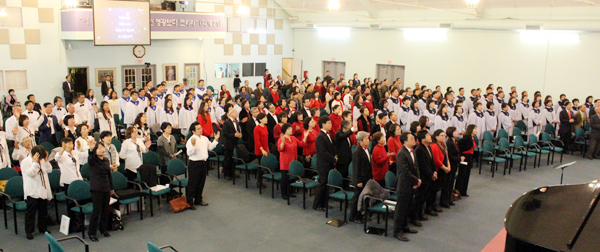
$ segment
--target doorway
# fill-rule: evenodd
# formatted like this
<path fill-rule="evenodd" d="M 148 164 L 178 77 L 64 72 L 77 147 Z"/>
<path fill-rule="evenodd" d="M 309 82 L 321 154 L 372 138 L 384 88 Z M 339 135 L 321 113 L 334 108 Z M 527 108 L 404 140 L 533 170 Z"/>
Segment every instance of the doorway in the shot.
<path fill-rule="evenodd" d="M 73 83 L 74 97 L 72 98 L 76 99 L 77 95 L 77 94 L 81 93 L 85 95 L 88 89 L 89 89 L 88 76 L 88 67 L 70 67 L 72 68 L 68 68 L 69 75 L 71 76 L 71 83 Z M 68 101 L 64 103 L 66 104 L 71 102 L 73 101 Z"/>
<path fill-rule="evenodd" d="M 404 84 L 405 66 L 401 65 L 378 64 L 377 65 L 377 77 L 381 83 L 384 79 L 388 79 L 389 83 L 393 83 L 397 78 L 400 78 L 401 82 L 399 87 L 404 88 Z"/>
<path fill-rule="evenodd" d="M 323 61 L 323 66 L 322 73 L 323 79 L 322 77 L 323 80 L 326 75 L 326 73 L 329 69 L 330 73 L 330 76 L 337 81 L 340 78 L 340 74 L 344 74 L 345 72 L 346 63 L 345 62 L 333 61 Z"/>
<path fill-rule="evenodd" d="M 122 79 L 123 87 L 127 87 L 128 84 L 132 84 L 134 89 L 137 89 L 143 86 L 149 81 L 154 81 L 154 87 L 158 84 L 156 80 L 156 64 L 148 66 L 144 65 L 132 65 L 122 66 Z"/>
<path fill-rule="evenodd" d="M 284 58 L 282 60 L 282 79 L 285 81 L 292 80 L 294 75 L 300 80 L 303 79 L 302 72 L 302 59 Z"/>

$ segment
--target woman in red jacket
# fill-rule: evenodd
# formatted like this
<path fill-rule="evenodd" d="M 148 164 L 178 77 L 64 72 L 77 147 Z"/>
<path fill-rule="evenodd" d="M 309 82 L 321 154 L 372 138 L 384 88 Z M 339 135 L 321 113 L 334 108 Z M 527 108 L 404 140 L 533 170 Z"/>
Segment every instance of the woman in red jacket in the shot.
<path fill-rule="evenodd" d="M 303 115 L 300 111 L 296 111 L 291 117 L 289 121 L 294 120 L 293 124 L 292 125 L 293 135 L 298 138 L 302 138 L 303 135 L 305 130 L 304 129 L 304 120 Z"/>
<path fill-rule="evenodd" d="M 401 150 L 402 146 L 401 141 L 400 143 L 399 137 L 401 133 L 401 128 L 400 126 L 396 124 L 392 124 L 389 129 L 389 133 L 388 131 L 389 136 L 387 144 L 389 155 L 390 153 L 389 159 L 390 171 L 391 171 L 395 174 L 397 174 L 396 167 L 396 159 L 397 153 Z"/>
<path fill-rule="evenodd" d="M 277 115 L 278 124 L 275 125 L 273 129 L 273 135 L 276 142 L 277 142 L 283 133 L 282 130 L 282 126 L 288 122 L 287 112 L 283 112 L 278 114 Z"/>
<path fill-rule="evenodd" d="M 280 114 L 282 112 L 287 111 L 285 112 L 289 111 L 289 108 L 287 106 L 287 101 L 284 99 L 279 99 L 278 103 L 278 107 L 277 105 L 275 114 Z"/>
<path fill-rule="evenodd" d="M 373 135 L 373 142 L 377 144 L 373 147 L 372 160 L 372 165 L 373 179 L 379 183 L 383 187 L 385 187 L 385 175 L 389 169 L 389 163 L 388 161 L 390 157 L 390 153 L 387 153 L 385 149 L 385 139 L 382 132 L 378 132 Z"/>
<path fill-rule="evenodd" d="M 291 124 L 286 123 L 280 128 L 284 133 L 277 142 L 277 146 L 280 153 L 280 169 L 282 176 L 282 178 L 280 182 L 282 198 L 287 200 L 290 197 L 296 197 L 290 194 L 290 186 L 288 173 L 290 164 L 293 160 L 297 160 L 297 147 L 302 147 L 306 146 L 306 142 L 308 134 L 308 132 L 304 134 L 303 142 L 292 136 L 293 131 Z"/>
<path fill-rule="evenodd" d="M 332 113 L 329 116 L 331 120 L 332 125 L 330 134 L 334 139 L 335 137 L 335 135 L 340 128 L 341 128 L 342 118 L 340 114 L 342 109 L 341 106 L 336 104 L 337 105 L 334 105 L 332 109 Z"/>
<path fill-rule="evenodd" d="M 259 113 L 256 118 L 259 123 L 254 129 L 254 151 L 259 163 L 259 165 L 263 156 L 268 156 L 269 152 L 268 141 L 268 130 L 266 125 L 268 121 L 267 116 L 263 113 Z M 259 174 L 257 184 L 264 187 L 262 184 L 262 169 L 259 169 Z"/>
<path fill-rule="evenodd" d="M 197 118 L 197 119 L 200 124 L 202 128 L 202 134 L 207 137 L 211 138 L 215 136 L 214 135 L 211 118 L 209 111 L 209 107 L 207 103 L 206 102 L 202 102 L 199 109 L 199 114 Z"/>
<path fill-rule="evenodd" d="M 305 135 L 307 131 L 308 132 L 308 136 L 306 141 L 306 145 L 303 149 L 303 155 L 305 156 L 305 160 L 307 164 L 311 164 L 310 163 L 312 156 L 316 154 L 316 139 L 319 132 L 315 129 L 316 121 L 311 118 L 305 118 L 304 121 Z"/>
<path fill-rule="evenodd" d="M 430 146 L 434 162 L 435 167 L 437 171 L 437 176 L 438 181 L 430 189 L 431 197 L 435 198 L 442 185 L 446 183 L 449 177 L 448 173 L 451 171 L 451 167 L 448 161 L 448 154 L 445 142 L 446 135 L 443 129 L 439 129 L 433 132 L 432 138 L 432 142 Z"/>
<path fill-rule="evenodd" d="M 374 114 L 374 107 L 372 101 L 372 97 L 370 93 L 366 93 L 368 94 L 365 94 L 366 98 L 363 102 L 363 104 L 369 111 L 369 113 L 372 117 Z"/>

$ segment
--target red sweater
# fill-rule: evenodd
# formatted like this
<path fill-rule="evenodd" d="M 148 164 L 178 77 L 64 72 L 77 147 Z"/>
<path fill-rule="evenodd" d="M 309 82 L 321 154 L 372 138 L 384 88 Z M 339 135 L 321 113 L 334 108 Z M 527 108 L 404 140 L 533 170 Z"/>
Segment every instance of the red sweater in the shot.
<path fill-rule="evenodd" d="M 271 92 L 272 100 L 273 104 L 278 104 L 279 99 L 279 95 L 280 94 L 276 93 Z"/>
<path fill-rule="evenodd" d="M 208 137 L 214 133 L 213 130 L 211 118 L 210 114 L 207 114 L 206 116 L 206 120 L 204 120 L 202 115 L 198 115 L 197 119 L 200 124 L 202 128 L 202 133 L 203 135 Z"/>
<path fill-rule="evenodd" d="M 369 114 L 374 114 L 374 109 L 373 105 L 371 101 L 364 101 L 363 104 L 369 111 Z"/>
<path fill-rule="evenodd" d="M 472 154 L 474 153 L 474 149 L 475 149 L 477 145 L 474 139 L 473 140 L 473 146 L 470 150 L 462 152 L 464 154 Z"/>
<path fill-rule="evenodd" d="M 234 98 L 232 97 L 231 96 L 231 95 L 229 91 L 221 91 L 220 93 L 220 97 L 224 97 L 223 96 L 225 92 L 228 96 L 229 97 Z"/>
<path fill-rule="evenodd" d="M 281 126 L 280 124 L 276 124 L 273 129 L 273 135 L 276 142 L 278 141 L 282 133 L 281 130 Z"/>
<path fill-rule="evenodd" d="M 313 119 L 316 123 L 314 128 L 315 130 L 316 128 L 317 134 L 319 130 L 320 132 L 320 128 L 318 124 L 319 118 L 319 117 L 314 116 L 312 117 Z"/>
<path fill-rule="evenodd" d="M 303 139 L 304 130 L 302 122 L 296 122 L 292 124 L 293 135 L 297 138 L 299 139 Z"/>
<path fill-rule="evenodd" d="M 306 156 L 311 155 L 311 156 L 316 154 L 316 139 L 319 132 L 320 131 L 315 129 L 317 128 L 312 128 L 314 129 L 310 131 L 307 137 L 306 144 L 305 148 L 304 146 L 303 149 L 303 155 Z"/>
<path fill-rule="evenodd" d="M 297 147 L 304 147 L 305 143 L 292 136 L 289 140 L 285 138 L 280 138 L 277 142 L 277 147 L 280 153 L 280 161 L 279 159 L 280 166 L 280 170 L 289 170 L 289 166 L 292 161 L 297 159 Z M 284 141 L 284 147 L 280 149 L 281 141 Z"/>
<path fill-rule="evenodd" d="M 385 179 L 385 175 L 389 170 L 389 164 L 388 160 L 387 153 L 384 146 L 378 144 L 373 148 L 372 159 L 372 165 L 373 179 L 377 181 L 380 181 Z M 356 148 L 362 148 L 360 146 Z"/>
<path fill-rule="evenodd" d="M 393 163 L 395 163 L 397 154 L 401 149 L 403 146 L 400 141 L 399 138 L 399 136 L 394 136 L 396 137 L 392 137 L 388 138 L 387 147 L 388 145 L 388 152 L 395 154 L 391 157 L 389 157 L 389 161 L 390 161 Z"/>
<path fill-rule="evenodd" d="M 435 166 L 437 171 L 438 169 L 445 165 L 444 164 L 445 155 L 442 151 L 437 143 L 432 143 L 430 146 L 431 148 Z"/>
<path fill-rule="evenodd" d="M 334 138 L 337 132 L 341 127 L 341 125 L 342 119 L 340 115 L 333 113 L 329 115 L 330 118 L 332 123 L 331 132 L 330 136 L 331 134 Z"/>
<path fill-rule="evenodd" d="M 255 155 L 262 155 L 262 153 L 260 149 L 262 147 L 264 151 L 269 152 L 268 143 L 268 131 L 266 126 L 261 126 L 259 125 L 254 128 L 254 141 L 255 147 L 254 152 L 255 150 Z"/>
<path fill-rule="evenodd" d="M 279 114 L 284 111 L 289 111 L 289 108 L 285 107 L 281 108 L 283 107 L 277 106 L 276 108 L 276 112 L 274 113 Z"/>

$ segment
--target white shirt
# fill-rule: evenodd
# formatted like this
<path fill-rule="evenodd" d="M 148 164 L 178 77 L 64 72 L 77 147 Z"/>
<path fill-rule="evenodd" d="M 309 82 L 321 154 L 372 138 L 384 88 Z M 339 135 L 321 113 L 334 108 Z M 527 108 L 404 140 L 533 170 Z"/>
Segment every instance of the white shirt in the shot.
<path fill-rule="evenodd" d="M 75 123 L 75 125 L 78 125 L 82 123 L 81 117 L 76 113 L 74 114 L 73 115 Z M 68 122 L 64 121 L 64 119 L 67 115 L 71 115 L 72 114 L 68 113 L 64 115 L 62 119 L 63 121 L 63 128 L 66 128 L 67 123 Z"/>
<path fill-rule="evenodd" d="M 24 138 L 29 137 L 31 138 L 32 147 L 36 145 L 35 140 L 35 132 L 31 126 L 26 127 L 28 128 L 20 127 L 20 125 L 17 134 L 16 138 L 15 136 L 15 141 L 20 143 L 21 144 Z"/>
<path fill-rule="evenodd" d="M 7 119 L 7 120 L 5 123 L 5 129 L 6 135 L 7 133 L 6 139 L 13 141 L 16 139 L 16 134 L 13 134 L 13 131 L 15 127 L 19 127 L 18 124 L 18 120 L 14 115 Z"/>
<path fill-rule="evenodd" d="M 142 103 L 139 100 L 135 102 L 132 99 L 130 102 L 126 103 L 126 108 L 124 111 L 124 115 L 125 117 L 123 122 L 128 125 L 132 125 L 138 115 L 139 114 L 144 112 L 144 108 Z"/>
<path fill-rule="evenodd" d="M 29 111 L 25 110 L 22 114 L 22 115 L 26 115 L 29 118 L 30 126 L 32 129 L 37 130 L 38 126 L 39 126 L 37 123 L 40 116 L 40 114 L 36 111 Z"/>
<path fill-rule="evenodd" d="M 24 200 L 28 197 L 40 199 L 52 200 L 52 193 L 48 177 L 48 173 L 52 172 L 52 166 L 48 162 L 40 160 L 41 164 L 33 162 L 32 158 L 33 157 L 29 156 L 22 161 L 21 165 L 21 169 L 23 176 L 23 184 Z"/>
<path fill-rule="evenodd" d="M 60 186 L 64 186 L 64 184 L 70 184 L 76 180 L 83 180 L 80 170 L 80 161 L 82 157 L 82 154 L 76 150 L 72 150 L 71 154 L 65 151 L 60 156 L 60 152 L 55 154 L 55 159 L 58 163 L 61 173 L 60 182 Z"/>
<path fill-rule="evenodd" d="M 0 167 L 9 167 L 10 163 L 10 157 L 8 149 L 9 149 L 6 140 L 6 136 L 10 135 L 9 134 L 5 132 L 0 131 Z"/>
<path fill-rule="evenodd" d="M 120 119 L 124 119 L 126 107 L 127 107 L 127 103 L 129 103 L 130 99 L 130 97 L 122 97 L 118 99 L 119 111 L 119 117 Z"/>
<path fill-rule="evenodd" d="M 60 120 L 69 112 L 63 107 L 54 107 L 53 110 L 52 115 L 57 116 L 55 117 Z"/>
<path fill-rule="evenodd" d="M 128 139 L 123 142 L 120 153 L 119 154 L 120 158 L 125 160 L 125 168 L 137 174 L 137 170 L 142 164 L 142 154 L 147 152 L 146 148 L 141 138 L 137 138 L 136 143 L 132 139 Z"/>
<path fill-rule="evenodd" d="M 106 131 L 110 131 L 114 137 L 115 135 L 116 137 L 117 133 L 113 115 L 112 114 L 108 115 L 107 116 L 108 120 L 107 118 L 106 120 L 102 112 L 99 112 L 97 115 L 98 120 L 100 129 L 100 132 Z"/>
<path fill-rule="evenodd" d="M 94 138 L 88 135 L 88 139 L 84 139 L 81 135 L 75 141 L 75 146 L 74 146 L 77 151 L 81 153 L 80 164 L 80 165 L 84 165 L 88 162 L 89 150 L 90 150 L 89 141 Z M 79 147 L 76 146 L 79 144 Z"/>
<path fill-rule="evenodd" d="M 415 162 L 414 152 L 410 149 L 408 147 L 404 146 L 404 148 L 406 148 L 409 152 L 412 159 L 413 163 Z"/>
<path fill-rule="evenodd" d="M 73 106 L 75 106 L 75 114 L 79 115 L 80 118 L 83 124 L 83 122 L 91 123 L 89 108 L 85 103 L 81 104 L 82 103 L 77 103 Z"/>
<path fill-rule="evenodd" d="M 192 135 L 186 144 L 187 154 L 190 160 L 195 161 L 206 161 L 209 156 L 208 151 L 213 149 L 217 146 L 218 142 L 216 139 L 209 143 L 208 137 L 202 136 Z M 196 139 L 195 145 L 192 145 L 192 139 Z"/>

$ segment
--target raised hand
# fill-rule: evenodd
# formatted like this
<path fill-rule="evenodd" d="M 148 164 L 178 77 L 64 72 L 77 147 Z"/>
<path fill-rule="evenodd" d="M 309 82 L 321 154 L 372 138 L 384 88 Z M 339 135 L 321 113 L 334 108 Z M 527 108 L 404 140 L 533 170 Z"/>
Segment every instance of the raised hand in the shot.
<path fill-rule="evenodd" d="M 39 153 L 35 153 L 32 157 L 32 159 L 34 163 L 38 163 L 39 161 Z"/>
<path fill-rule="evenodd" d="M 215 136 L 214 137 L 215 140 L 218 140 L 220 137 L 220 132 L 217 132 Z"/>
<path fill-rule="evenodd" d="M 192 145 L 196 146 L 195 145 L 196 143 L 196 138 L 192 138 L 191 141 Z"/>
<path fill-rule="evenodd" d="M 15 127 L 12 131 L 13 135 L 16 135 L 18 131 L 18 127 Z"/>

